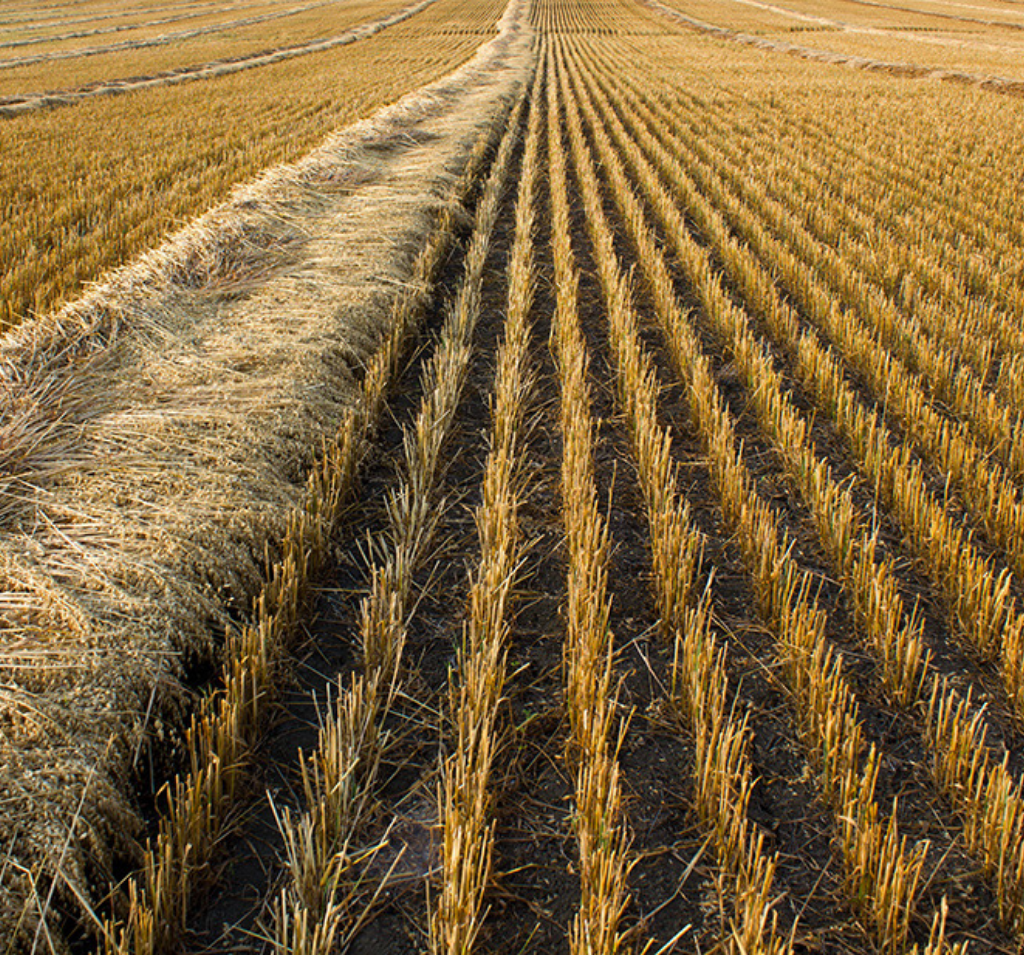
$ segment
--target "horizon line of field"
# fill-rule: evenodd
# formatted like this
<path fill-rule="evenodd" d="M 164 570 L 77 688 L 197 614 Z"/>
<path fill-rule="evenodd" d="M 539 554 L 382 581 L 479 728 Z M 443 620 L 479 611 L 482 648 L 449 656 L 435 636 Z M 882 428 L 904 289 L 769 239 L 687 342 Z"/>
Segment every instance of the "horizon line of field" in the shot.
<path fill-rule="evenodd" d="M 731 2 L 745 5 L 770 14 L 776 14 L 784 18 L 800 20 L 817 26 L 854 31 L 872 29 L 881 32 L 897 32 L 901 29 L 927 30 L 916 23 L 870 27 L 848 21 L 833 19 L 836 14 L 834 10 L 829 10 L 832 16 L 802 12 L 789 6 L 783 6 L 781 2 L 766 3 L 761 0 L 731 0 Z M 1019 30 L 1024 29 L 1024 22 L 983 19 L 962 14 L 922 9 L 874 0 L 839 0 L 855 7 L 867 7 L 874 10 L 905 14 L 925 20 L 932 19 L 950 20 L 982 26 Z M 1008 8 L 999 8 L 1003 14 L 1011 12 Z M 986 9 L 974 5 L 974 9 Z"/>
<path fill-rule="evenodd" d="M 80 86 L 37 93 L 0 95 L 0 117 L 19 115 L 32 110 L 70 105 L 98 95 L 112 95 L 164 85 L 214 77 L 269 64 L 287 58 L 325 50 L 364 37 L 362 30 L 382 21 L 369 21 L 334 37 L 312 40 L 298 46 L 288 45 L 180 67 L 141 77 L 99 79 Z M 705 22 L 656 0 L 637 0 L 664 17 L 682 23 L 699 32 L 776 52 L 782 52 L 819 62 L 879 72 L 895 77 L 933 79 L 977 86 L 990 92 L 1024 97 L 1024 81 L 991 74 L 979 74 L 909 62 L 884 62 L 857 55 L 809 48 L 745 34 L 731 28 Z M 259 18 L 288 16 L 310 9 L 335 3 L 340 0 L 317 0 L 317 2 Z M 115 52 L 119 46 L 67 52 L 68 57 Z M 422 0 L 392 16 L 397 17 L 416 12 L 432 0 Z M 30 59 L 0 60 L 0 69 L 37 61 Z M 175 38 L 160 38 L 145 40 L 145 45 L 168 42 Z M 385 26 L 398 21 L 389 19 Z M 126 45 L 124 50 L 136 48 Z"/>

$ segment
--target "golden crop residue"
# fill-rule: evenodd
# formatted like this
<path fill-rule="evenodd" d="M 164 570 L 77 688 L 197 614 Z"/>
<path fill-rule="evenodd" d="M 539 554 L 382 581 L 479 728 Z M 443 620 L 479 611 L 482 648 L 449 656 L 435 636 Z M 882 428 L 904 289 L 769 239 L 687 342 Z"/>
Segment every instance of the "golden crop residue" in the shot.
<path fill-rule="evenodd" d="M 486 37 L 486 33 L 446 33 L 442 27 L 445 6 L 458 6 L 459 0 L 438 0 L 441 8 L 419 28 L 419 19 L 432 16 L 429 7 L 408 23 L 409 32 L 393 37 L 389 30 L 351 45 L 236 74 L 177 86 L 110 97 L 0 121 L 0 207 L 7 225 L 0 243 L 0 321 L 6 327 L 59 307 L 104 273 L 157 244 L 165 235 L 226 197 L 231 189 L 273 164 L 295 160 L 334 130 L 459 66 Z M 494 21 L 483 15 L 481 25 Z"/>

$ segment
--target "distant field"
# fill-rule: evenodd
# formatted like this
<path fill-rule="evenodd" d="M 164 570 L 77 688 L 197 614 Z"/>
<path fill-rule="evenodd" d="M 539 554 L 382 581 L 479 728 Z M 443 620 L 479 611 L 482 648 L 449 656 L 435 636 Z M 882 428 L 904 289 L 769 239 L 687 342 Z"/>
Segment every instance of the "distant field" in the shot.
<path fill-rule="evenodd" d="M 478 7 L 467 17 L 461 0 L 439 0 L 403 29 L 402 25 L 351 46 L 260 68 L 258 80 L 246 73 L 90 101 L 0 121 L 0 204 L 9 225 L 0 238 L 0 318 L 7 326 L 58 306 L 107 269 L 122 263 L 225 196 L 231 188 L 271 164 L 297 158 L 338 125 L 350 122 L 458 65 L 484 40 L 496 16 L 496 5 Z M 363 15 L 393 11 L 398 4 L 364 4 Z"/>
<path fill-rule="evenodd" d="M 883 61 L 994 75 L 1024 81 L 1024 7 L 1016 3 L 949 3 L 938 0 L 915 0 L 887 3 L 876 0 L 830 0 L 824 4 L 806 0 L 670 0 L 669 5 L 685 14 L 714 25 L 784 43 Z"/>
<path fill-rule="evenodd" d="M 280 3 L 269 9 L 219 15 L 212 24 L 162 27 L 127 33 L 104 39 L 94 37 L 7 51 L 0 49 L 0 96 L 68 89 L 105 80 L 148 75 L 207 62 L 238 57 L 336 35 L 364 21 L 385 16 L 411 4 L 397 0 L 335 0 L 329 3 Z M 258 23 L 244 22 L 253 17 Z M 188 34 L 202 31 L 199 36 Z"/>
<path fill-rule="evenodd" d="M 439 0 L 347 46 L 233 74 L 0 118 L 4 338 L 0 342 L 0 824 L 0 919 L 13 951 L 101 949 L 105 954 L 198 952 L 648 955 L 956 955 L 1019 952 L 1024 938 L 1024 227 L 1020 194 L 1024 97 L 989 78 L 1016 76 L 1024 3 L 995 0 L 511 0 Z M 3 36 L 129 21 L 128 10 L 95 3 L 0 10 Z M 403 7 L 352 0 L 300 15 L 311 32 L 391 14 Z M 268 7 L 161 5 L 158 16 L 240 17 Z"/>
<path fill-rule="evenodd" d="M 322 9 L 331 4 L 318 0 L 302 2 L 277 0 L 234 5 L 183 5 L 176 7 L 156 7 L 141 13 L 135 10 L 128 10 L 121 14 L 103 13 L 96 17 L 82 16 L 55 19 L 49 17 L 12 23 L 0 23 L 0 49 L 8 51 L 21 49 L 22 53 L 5 52 L 4 59 L 61 51 L 79 51 L 108 44 L 155 38 L 205 30 L 209 27 L 227 28 L 241 21 L 259 19 L 269 22 L 271 18 L 294 16 L 311 7 Z"/>

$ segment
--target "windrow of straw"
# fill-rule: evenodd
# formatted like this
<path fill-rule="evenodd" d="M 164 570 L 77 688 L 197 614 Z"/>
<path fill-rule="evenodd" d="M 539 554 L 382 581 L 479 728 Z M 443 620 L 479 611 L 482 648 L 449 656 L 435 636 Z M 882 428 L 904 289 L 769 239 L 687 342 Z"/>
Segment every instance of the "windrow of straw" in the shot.
<path fill-rule="evenodd" d="M 402 684 L 402 663 L 408 620 L 415 599 L 414 579 L 430 552 L 444 507 L 436 492 L 442 473 L 441 455 L 455 418 L 473 351 L 473 336 L 480 313 L 480 297 L 490 241 L 518 138 L 526 92 L 524 84 L 510 116 L 495 159 L 480 196 L 465 261 L 465 271 L 433 355 L 425 364 L 421 377 L 423 395 L 416 417 L 403 432 L 403 474 L 386 501 L 387 526 L 376 549 L 381 555 L 370 574 L 371 588 L 360 609 L 363 670 L 347 688 L 339 688 L 339 702 L 325 722 L 317 751 L 301 759 L 307 806 L 296 819 L 287 810 L 279 817 L 290 878 L 276 905 L 274 941 L 276 951 L 325 955 L 352 935 L 367 912 L 353 913 L 359 869 L 369 855 L 355 841 L 368 819 L 379 763 L 388 744 L 381 727 Z"/>
<path fill-rule="evenodd" d="M 387 340 L 395 311 L 429 293 L 429 275 L 414 273 L 417 255 L 438 223 L 448 232 L 459 220 L 458 185 L 482 133 L 487 136 L 529 60 L 528 40 L 514 18 L 468 67 L 344 133 L 296 167 L 276 170 L 155 253 L 58 315 L 19 330 L 0 345 L 6 422 L 21 421 L 15 470 L 7 474 L 3 565 L 4 714 L 1 836 L 6 847 L 0 921 L 14 940 L 46 937 L 59 949 L 62 935 L 49 914 L 56 908 L 96 913 L 117 856 L 149 861 L 158 902 L 136 885 L 136 907 L 169 913 L 169 928 L 142 929 L 159 937 L 180 924 L 187 893 L 174 890 L 189 876 L 154 874 L 191 861 L 194 825 L 198 857 L 216 825 L 208 798 L 224 799 L 226 777 L 205 762 L 207 744 L 234 753 L 232 720 L 250 721 L 268 649 L 296 612 L 303 574 L 345 487 L 348 456 L 359 451 L 361 436 L 337 431 L 350 417 L 373 422 L 397 352 L 367 377 L 364 367 Z M 129 793 L 153 737 L 172 742 L 187 699 L 185 666 L 225 656 L 230 697 L 209 705 L 186 735 L 197 757 L 193 775 L 169 790 L 176 819 L 146 857 L 130 840 L 139 830 Z M 260 590 L 267 555 L 269 583 L 251 618 L 247 609 Z M 369 408 L 359 405 L 364 386 L 378 396 Z M 234 634 L 220 650 L 217 632 Z"/>
<path fill-rule="evenodd" d="M 298 57 L 334 49 L 374 35 L 387 28 L 406 20 L 425 9 L 436 0 L 419 0 L 386 16 L 362 23 L 334 36 L 289 44 L 273 50 L 262 49 L 255 53 L 182 66 L 148 75 L 126 78 L 106 77 L 84 86 L 14 97 L 5 97 L 0 103 L 0 120 L 38 110 L 70 105 L 95 97 L 127 93 L 201 80 L 207 80 L 286 61 Z M 103 47 L 62 51 L 11 60 L 0 60 L 0 69 L 53 60 L 119 52 L 175 42 L 178 37 L 167 39 L 160 37 L 139 41 L 128 41 Z M 255 22 L 282 15 L 278 13 L 249 20 Z M 202 32 L 217 32 L 225 27 L 218 26 Z"/>
<path fill-rule="evenodd" d="M 746 719 L 735 720 L 728 701 L 724 653 L 711 629 L 710 599 L 695 600 L 695 586 L 703 543 L 677 490 L 678 476 L 671 455 L 672 435 L 657 422 L 659 384 L 653 362 L 640 343 L 638 321 L 631 304 L 631 294 L 616 253 L 611 228 L 603 210 L 594 159 L 584 139 L 577 97 L 569 88 L 569 77 L 576 72 L 565 63 L 566 50 L 559 48 L 563 89 L 568 106 L 568 127 L 590 235 L 609 320 L 610 344 L 616 365 L 619 400 L 624 410 L 646 503 L 661 627 L 675 653 L 670 700 L 696 741 L 696 810 L 703 825 L 711 831 L 728 894 L 733 898 L 734 916 L 722 939 L 725 952 L 776 955 L 791 949 L 776 933 L 777 917 L 772 911 L 773 881 L 777 860 L 763 851 L 764 834 L 753 835 L 747 812 L 753 782 Z"/>
<path fill-rule="evenodd" d="M 480 547 L 479 563 L 471 578 L 467 621 L 458 654 L 458 678 L 452 680 L 449 695 L 456 740 L 454 752 L 444 763 L 440 800 L 443 825 L 442 862 L 443 882 L 430 926 L 431 951 L 467 955 L 473 948 L 484 917 L 483 900 L 490 879 L 494 828 L 491 771 L 500 750 L 498 711 L 505 685 L 510 603 L 523 548 L 518 519 L 524 469 L 522 431 L 533 378 L 528 351 L 531 333 L 530 312 L 533 299 L 533 236 L 542 116 L 543 70 L 537 70 L 529 96 L 530 110 L 516 205 L 515 234 L 508 269 L 508 309 L 497 357 L 489 450 L 482 481 L 482 500 L 475 515 Z"/>
<path fill-rule="evenodd" d="M 556 306 L 552 331 L 552 345 L 561 391 L 560 417 L 563 446 L 561 487 L 568 559 L 565 656 L 566 700 L 576 772 L 575 817 L 581 889 L 580 907 L 570 934 L 570 946 L 575 955 L 610 955 L 623 947 L 623 934 L 618 924 L 628 901 L 626 832 L 623 824 L 617 752 L 622 729 L 616 727 L 615 711 L 617 694 L 612 684 L 613 638 L 609 624 L 610 598 L 607 592 L 609 538 L 607 525 L 599 511 L 593 458 L 594 430 L 587 379 L 587 350 L 578 315 L 578 275 L 571 243 L 571 228 L 558 85 L 549 81 L 547 92 L 547 128 Z M 554 47 L 547 44 L 547 76 L 557 76 Z"/>
<path fill-rule="evenodd" d="M 807 746 L 817 767 L 823 792 L 834 808 L 850 903 L 885 951 L 898 952 L 905 946 L 926 845 L 909 850 L 897 835 L 894 811 L 886 824 L 879 820 L 874 794 L 877 777 L 877 753 L 873 745 L 864 755 L 861 730 L 850 690 L 841 674 L 839 661 L 824 635 L 826 618 L 810 595 L 811 581 L 796 565 L 773 512 L 758 495 L 739 451 L 731 419 L 695 335 L 671 293 L 654 299 L 677 373 L 686 384 L 695 425 L 708 451 L 711 475 L 720 492 L 725 520 L 733 528 L 753 579 L 759 612 L 778 635 L 779 662 L 794 694 Z M 642 267 L 660 255 L 645 222 L 635 217 L 624 220 Z"/>

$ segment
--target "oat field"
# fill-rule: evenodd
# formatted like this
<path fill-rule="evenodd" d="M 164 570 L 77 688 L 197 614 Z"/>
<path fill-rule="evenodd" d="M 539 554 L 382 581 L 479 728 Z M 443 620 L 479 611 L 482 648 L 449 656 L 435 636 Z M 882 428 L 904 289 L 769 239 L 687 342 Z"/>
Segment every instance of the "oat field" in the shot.
<path fill-rule="evenodd" d="M 444 953 L 960 955 L 1019 952 L 1024 938 L 1024 207 L 1022 200 L 1024 6 L 1017 0 L 508 0 L 59 3 L 8 2 L 0 12 L 0 297 L 6 330 L 0 344 L 0 919 L 6 953 Z"/>

